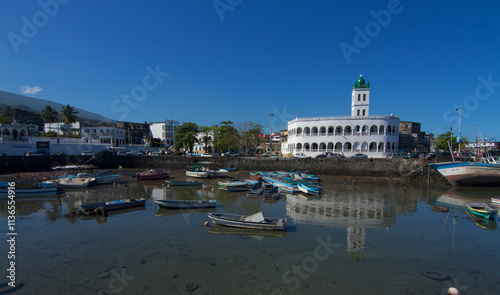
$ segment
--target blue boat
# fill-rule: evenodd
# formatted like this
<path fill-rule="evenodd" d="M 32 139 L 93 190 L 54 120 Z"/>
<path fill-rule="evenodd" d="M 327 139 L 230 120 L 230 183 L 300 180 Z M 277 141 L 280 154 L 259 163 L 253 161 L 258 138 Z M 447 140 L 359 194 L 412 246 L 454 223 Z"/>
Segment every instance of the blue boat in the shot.
<path fill-rule="evenodd" d="M 487 219 L 495 219 L 498 213 L 498 209 L 490 206 L 484 203 L 467 203 L 467 210 L 475 216 Z"/>
<path fill-rule="evenodd" d="M 300 191 L 310 195 L 317 195 L 321 193 L 322 189 L 322 187 L 318 185 L 308 185 L 299 183 L 297 186 Z"/>
<path fill-rule="evenodd" d="M 124 209 L 137 207 L 141 206 L 145 206 L 146 199 L 140 198 L 135 199 L 130 199 L 113 201 L 96 203 L 90 203 L 82 204 L 80 207 L 87 212 L 91 212 L 96 210 L 96 212 L 104 215 L 108 211 Z"/>

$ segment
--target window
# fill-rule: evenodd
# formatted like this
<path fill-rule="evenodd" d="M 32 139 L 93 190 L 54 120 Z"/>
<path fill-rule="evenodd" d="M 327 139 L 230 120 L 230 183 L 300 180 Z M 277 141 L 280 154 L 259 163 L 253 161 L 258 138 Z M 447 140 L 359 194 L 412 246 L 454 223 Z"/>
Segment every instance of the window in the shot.
<path fill-rule="evenodd" d="M 366 114 L 366 110 L 363 109 L 363 116 L 367 115 Z"/>
<path fill-rule="evenodd" d="M 361 95 L 359 93 L 358 95 L 358 101 L 360 101 L 360 99 Z"/>
<path fill-rule="evenodd" d="M 366 94 L 363 94 L 363 101 L 366 101 Z"/>

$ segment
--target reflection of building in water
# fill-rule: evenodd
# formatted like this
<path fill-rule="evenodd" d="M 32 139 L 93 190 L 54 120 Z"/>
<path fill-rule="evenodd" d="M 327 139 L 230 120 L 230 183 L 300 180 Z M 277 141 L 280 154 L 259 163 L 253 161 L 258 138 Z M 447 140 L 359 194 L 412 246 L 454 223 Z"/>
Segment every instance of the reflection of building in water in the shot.
<path fill-rule="evenodd" d="M 325 195 L 317 200 L 308 200 L 304 197 L 300 195 L 288 195 L 286 199 L 287 207 L 287 215 L 297 223 L 308 224 L 315 224 L 324 226 L 343 227 L 347 227 L 347 250 L 352 259 L 357 262 L 361 261 L 364 257 L 365 231 L 366 228 L 388 228 L 396 223 L 396 204 L 395 200 L 388 199 L 382 195 L 377 195 L 372 192 L 359 192 L 351 193 L 347 192 L 343 196 Z"/>

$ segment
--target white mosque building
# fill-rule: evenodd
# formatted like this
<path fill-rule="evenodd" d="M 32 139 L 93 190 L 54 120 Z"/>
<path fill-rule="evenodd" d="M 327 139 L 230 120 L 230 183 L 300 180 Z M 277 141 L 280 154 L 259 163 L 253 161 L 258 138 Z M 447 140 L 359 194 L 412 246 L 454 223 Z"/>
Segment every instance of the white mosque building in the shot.
<path fill-rule="evenodd" d="M 351 111 L 351 116 L 322 117 L 296 118 L 288 122 L 288 135 L 286 141 L 282 142 L 282 153 L 302 153 L 312 157 L 325 152 L 331 152 L 340 153 L 347 157 L 359 153 L 365 154 L 369 157 L 378 158 L 386 157 L 398 151 L 399 137 L 399 117 L 394 115 L 369 115 L 370 97 L 370 82 L 366 83 L 361 75 L 352 88 Z"/>

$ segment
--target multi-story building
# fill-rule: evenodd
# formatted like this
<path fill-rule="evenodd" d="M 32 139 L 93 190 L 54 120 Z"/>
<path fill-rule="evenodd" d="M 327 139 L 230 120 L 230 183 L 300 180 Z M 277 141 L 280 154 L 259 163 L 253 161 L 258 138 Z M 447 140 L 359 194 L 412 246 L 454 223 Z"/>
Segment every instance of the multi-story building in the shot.
<path fill-rule="evenodd" d="M 166 120 L 161 122 L 153 122 L 149 123 L 149 126 L 152 139 L 156 138 L 160 140 L 165 147 L 169 147 L 174 145 L 174 134 L 176 129 L 179 125 L 179 121 L 171 120 Z"/>
<path fill-rule="evenodd" d="M 426 132 L 421 132 L 421 125 L 420 123 L 405 121 L 401 121 L 399 125 L 399 150 L 405 152 L 426 153 L 430 152 L 430 141 L 429 136 L 424 133 Z"/>
<path fill-rule="evenodd" d="M 120 128 L 109 126 L 86 126 L 81 128 L 81 137 L 85 143 L 94 143 L 109 144 L 113 146 L 121 146 L 126 144 L 125 139 L 125 130 Z"/>
<path fill-rule="evenodd" d="M 150 139 L 150 126 L 147 122 L 141 123 L 126 122 L 118 121 L 116 126 L 121 129 L 125 130 L 125 144 L 140 144 L 149 143 Z"/>
<path fill-rule="evenodd" d="M 45 123 L 44 126 L 44 133 L 51 132 L 55 132 L 60 135 L 65 135 L 69 130 L 70 134 L 75 134 L 77 135 L 81 134 L 80 131 L 80 126 L 81 126 L 80 122 L 74 122 L 70 124 L 67 125 L 63 122 L 56 122 L 54 123 Z"/>
<path fill-rule="evenodd" d="M 287 140 L 282 143 L 282 154 L 301 152 L 313 157 L 321 152 L 332 152 L 341 153 L 348 156 L 358 153 L 362 153 L 372 157 L 385 157 L 398 151 L 399 139 L 398 133 L 400 117 L 393 115 L 369 115 L 370 99 L 370 82 L 366 83 L 361 75 L 352 88 L 351 105 L 351 116 L 296 118 L 288 122 L 288 133 Z"/>

